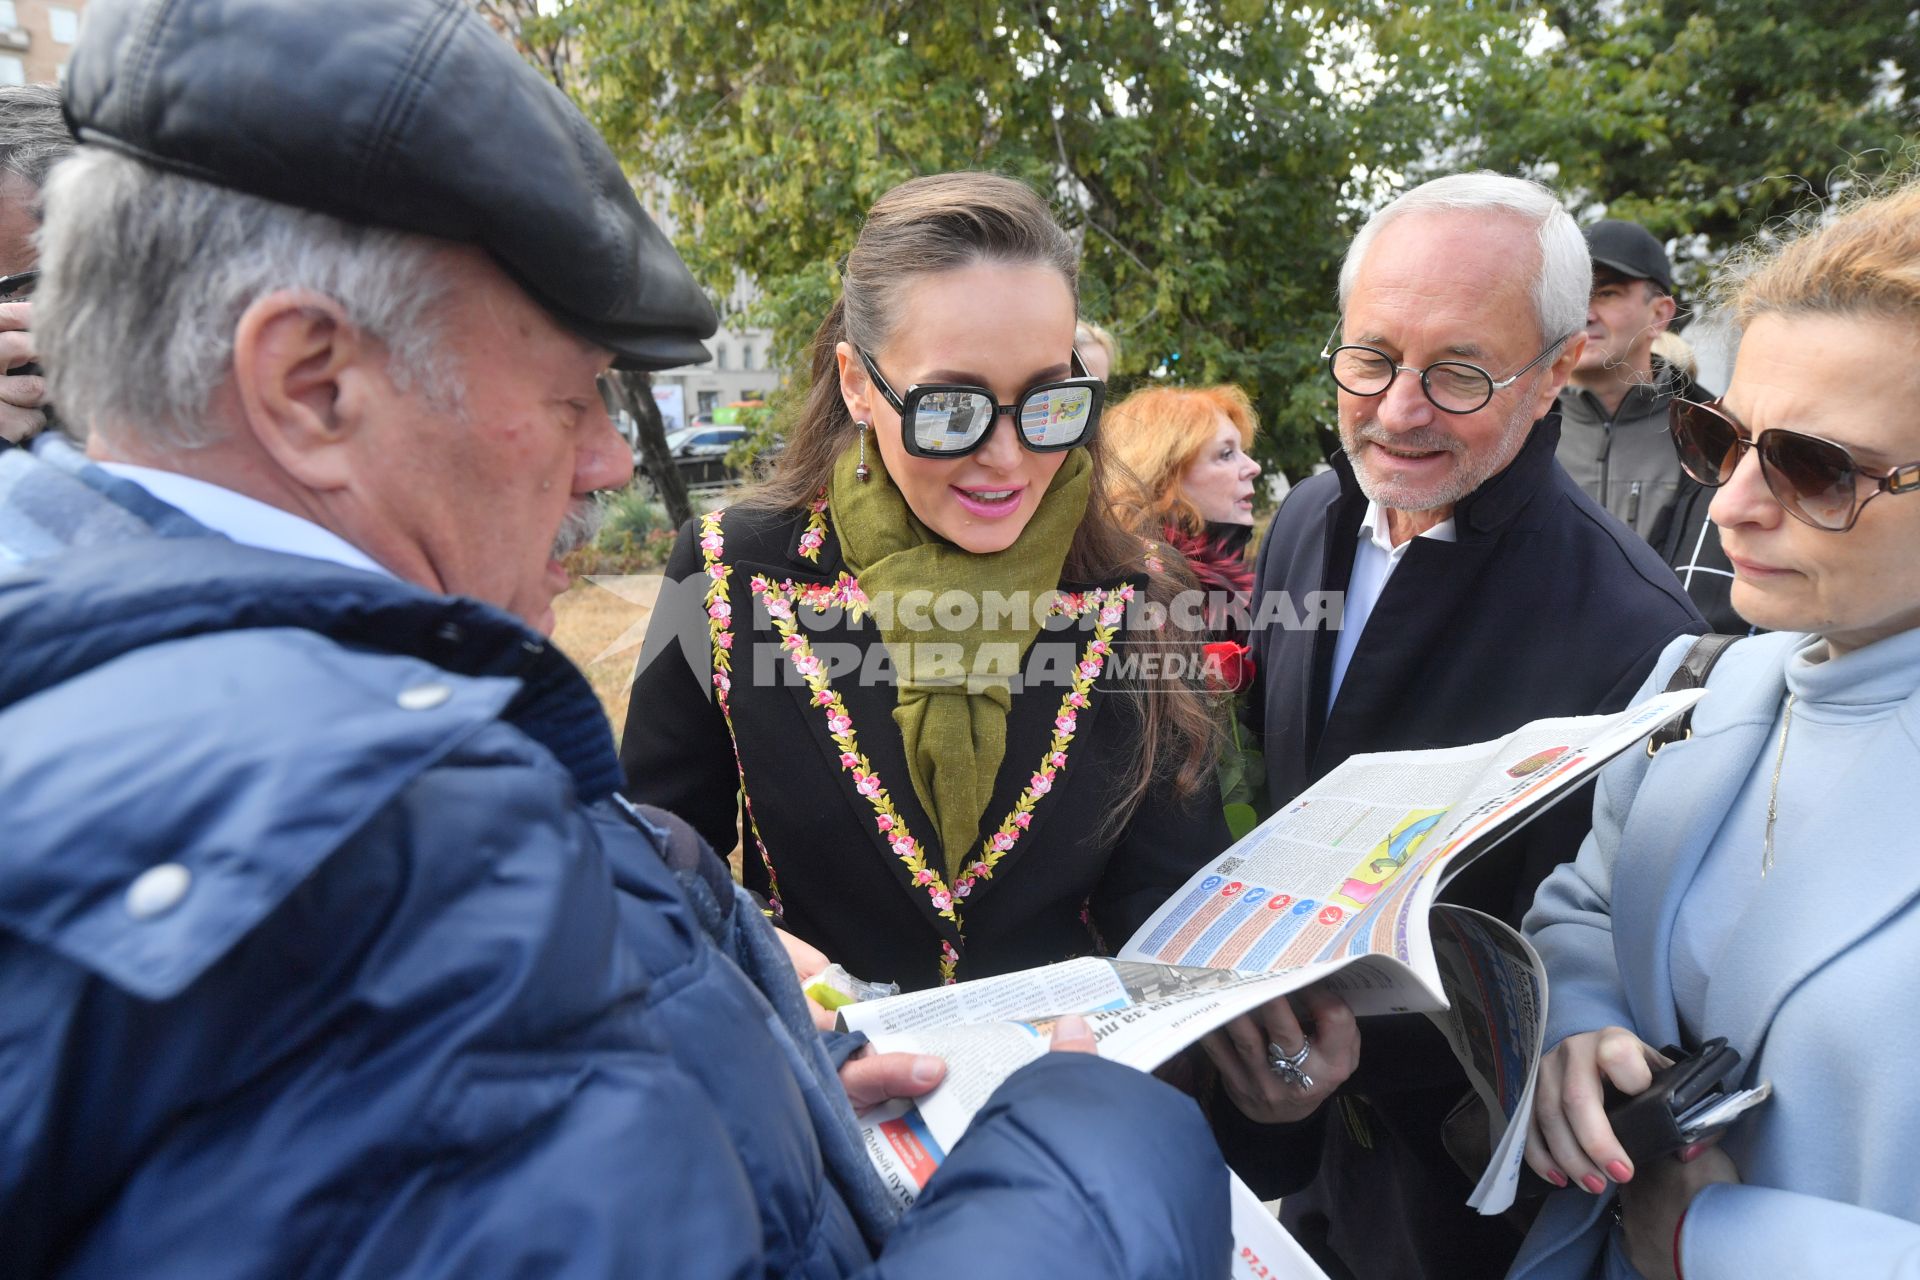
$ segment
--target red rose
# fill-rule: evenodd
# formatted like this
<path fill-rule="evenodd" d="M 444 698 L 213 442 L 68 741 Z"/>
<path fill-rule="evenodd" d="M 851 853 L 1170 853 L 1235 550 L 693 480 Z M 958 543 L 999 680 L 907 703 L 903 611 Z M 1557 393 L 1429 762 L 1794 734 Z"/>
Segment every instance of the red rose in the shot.
<path fill-rule="evenodd" d="M 1256 670 L 1249 646 L 1227 641 L 1206 643 L 1204 647 L 1204 679 L 1209 688 L 1228 693 L 1238 693 L 1250 686 Z"/>

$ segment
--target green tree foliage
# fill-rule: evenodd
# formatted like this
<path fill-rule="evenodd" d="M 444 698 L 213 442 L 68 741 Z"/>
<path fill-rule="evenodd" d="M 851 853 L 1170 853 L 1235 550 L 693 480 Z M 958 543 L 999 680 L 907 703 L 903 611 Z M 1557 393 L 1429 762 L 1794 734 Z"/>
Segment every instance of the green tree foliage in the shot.
<path fill-rule="evenodd" d="M 645 190 L 670 193 L 678 241 L 695 270 L 720 298 L 752 298 L 748 320 L 773 327 L 780 365 L 804 377 L 810 340 L 835 291 L 835 269 L 872 200 L 905 177 L 955 168 L 990 168 L 1022 177 L 1047 193 L 1083 246 L 1083 312 L 1113 328 L 1123 345 L 1117 392 L 1150 377 L 1245 384 L 1266 421 L 1261 455 L 1296 476 L 1326 451 L 1333 396 L 1316 357 L 1334 321 L 1337 263 L 1359 220 L 1405 182 L 1476 165 L 1539 175 L 1564 191 L 1577 213 L 1635 217 L 1706 262 L 1780 213 L 1835 192 L 1837 177 L 1907 164 L 1917 116 L 1911 86 L 1920 24 L 1909 0 L 1578 0 L 1545 6 L 1331 0 L 1292 9 L 1238 0 L 608 0 L 475 0 L 546 12 L 521 25 L 521 42 L 538 61 L 563 48 L 577 73 L 568 80 Z"/>
<path fill-rule="evenodd" d="M 1706 265 L 1774 219 L 1823 203 L 1852 183 L 1911 168 L 1920 103 L 1912 94 L 1920 68 L 1920 13 L 1909 0 L 1705 0 L 1625 5 L 1612 0 L 1572 0 L 1544 14 L 1545 53 L 1534 61 L 1500 61 L 1466 89 L 1471 132 L 1465 150 L 1492 167 L 1535 172 L 1559 186 L 1576 205 L 1604 205 L 1610 215 L 1640 221 L 1662 237 L 1700 238 L 1682 271 L 1698 282 Z"/>
<path fill-rule="evenodd" d="M 537 0 L 470 0 L 472 7 L 515 45 L 522 55 L 559 88 L 568 89 L 574 62 L 572 39 L 573 25 L 558 5 Z"/>
<path fill-rule="evenodd" d="M 690 263 L 718 294 L 731 295 L 737 272 L 758 284 L 757 320 L 771 324 L 784 365 L 797 371 L 835 290 L 835 265 L 849 248 L 865 209 L 890 186 L 916 174 L 984 167 L 1020 176 L 1052 196 L 1064 222 L 1084 243 L 1083 310 L 1121 337 L 1120 387 L 1154 374 L 1191 382 L 1238 381 L 1251 390 L 1269 426 L 1262 451 L 1295 475 L 1323 455 L 1332 395 L 1316 358 L 1333 320 L 1336 265 L 1356 218 L 1390 174 L 1417 166 L 1431 152 L 1456 75 L 1517 24 L 1514 16 L 1459 8 L 1354 3 L 1283 13 L 1241 0 L 1186 4 L 885 3 L 863 0 L 575 0 L 567 11 L 580 36 L 589 109 L 635 173 L 665 180 Z"/>

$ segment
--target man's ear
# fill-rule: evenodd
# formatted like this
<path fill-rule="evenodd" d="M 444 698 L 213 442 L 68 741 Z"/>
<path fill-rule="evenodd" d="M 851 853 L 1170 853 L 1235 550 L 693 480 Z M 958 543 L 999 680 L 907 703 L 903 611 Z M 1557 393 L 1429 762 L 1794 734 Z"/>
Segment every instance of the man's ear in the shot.
<path fill-rule="evenodd" d="M 1677 312 L 1677 303 L 1670 294 L 1659 294 L 1651 301 L 1650 312 L 1649 333 L 1654 336 L 1667 331 Z"/>
<path fill-rule="evenodd" d="M 359 408 L 365 401 L 371 361 L 384 370 L 385 351 L 354 326 L 337 300 L 308 291 L 281 290 L 259 298 L 244 311 L 235 330 L 233 379 L 248 431 L 282 470 L 308 488 L 325 491 L 345 487 L 351 473 L 349 445 L 362 424 Z"/>
<path fill-rule="evenodd" d="M 835 350 L 841 394 L 850 414 L 856 422 L 871 422 L 873 418 L 871 403 L 874 389 L 864 367 L 852 345 L 844 340 L 836 344 Z"/>
<path fill-rule="evenodd" d="M 1588 341 L 1587 334 L 1583 330 L 1569 338 L 1555 358 L 1547 367 L 1547 377 L 1541 380 L 1536 397 L 1532 419 L 1537 420 L 1551 410 L 1556 399 L 1565 386 Z"/>

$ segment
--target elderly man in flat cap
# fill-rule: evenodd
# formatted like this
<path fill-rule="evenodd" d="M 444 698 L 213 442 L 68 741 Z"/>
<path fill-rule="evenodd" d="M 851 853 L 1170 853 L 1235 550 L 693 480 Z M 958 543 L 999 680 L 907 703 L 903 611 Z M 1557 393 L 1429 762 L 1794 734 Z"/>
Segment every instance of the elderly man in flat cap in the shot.
<path fill-rule="evenodd" d="M 0 456 L 0 1184 L 0 1267 L 10 1276 L 884 1276 L 1223 1275 L 1227 1264 L 1226 1175 L 1194 1105 L 1156 1081 L 1084 1053 L 1051 1053 L 1009 1079 L 903 1217 L 866 1163 L 848 1103 L 926 1091 L 942 1064 L 905 1055 L 859 1058 L 815 1035 L 780 947 L 710 852 L 667 814 L 621 807 L 610 732 L 582 676 L 542 638 L 576 516 L 595 490 L 625 484 L 631 464 L 595 390 L 610 364 L 662 367 L 697 357 L 715 316 L 585 120 L 457 0 L 95 0 L 70 67 L 68 115 L 82 146 L 50 179 L 37 327 L 58 404 L 89 441 L 86 457 L 54 438 Z"/>

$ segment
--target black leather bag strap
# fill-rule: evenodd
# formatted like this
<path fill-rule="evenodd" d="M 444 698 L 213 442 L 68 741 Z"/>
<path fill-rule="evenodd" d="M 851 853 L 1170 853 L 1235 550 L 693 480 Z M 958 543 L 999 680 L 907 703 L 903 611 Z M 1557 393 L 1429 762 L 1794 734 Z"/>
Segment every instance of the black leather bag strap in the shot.
<path fill-rule="evenodd" d="M 1709 673 L 1724 652 L 1740 636 L 1714 633 L 1698 637 L 1679 666 L 1673 673 L 1664 691 L 1669 692 L 1702 688 L 1706 685 Z M 1690 737 L 1693 708 L 1689 707 L 1684 713 L 1659 729 L 1648 739 L 1647 752 L 1651 758 L 1664 746 Z"/>

